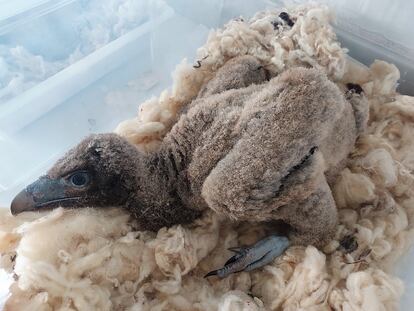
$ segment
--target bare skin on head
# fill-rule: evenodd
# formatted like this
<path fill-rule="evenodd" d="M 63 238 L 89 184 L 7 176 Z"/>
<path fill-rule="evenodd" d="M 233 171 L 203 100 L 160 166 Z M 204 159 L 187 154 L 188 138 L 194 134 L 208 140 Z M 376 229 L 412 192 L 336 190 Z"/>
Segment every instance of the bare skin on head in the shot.
<path fill-rule="evenodd" d="M 209 274 L 223 277 L 233 272 L 244 270 L 248 271 L 266 264 L 278 256 L 291 244 L 323 246 L 332 238 L 337 221 L 337 211 L 329 185 L 344 166 L 358 135 L 366 126 L 368 110 L 363 94 L 344 93 L 322 73 L 315 69 L 293 68 L 268 81 L 269 76 L 258 60 L 250 56 L 244 56 L 228 61 L 201 90 L 197 99 L 190 103 L 170 132 L 166 136 L 159 151 L 151 154 L 144 154 L 117 134 L 91 135 L 70 151 L 52 167 L 47 174 L 21 192 L 11 204 L 12 213 L 58 207 L 117 206 L 125 208 L 133 214 L 143 229 L 157 230 L 162 227 L 191 222 L 209 208 L 234 220 L 261 221 L 281 220 L 291 227 L 287 237 L 272 236 L 256 243 L 253 247 L 235 250 L 235 255 L 220 269 Z"/>

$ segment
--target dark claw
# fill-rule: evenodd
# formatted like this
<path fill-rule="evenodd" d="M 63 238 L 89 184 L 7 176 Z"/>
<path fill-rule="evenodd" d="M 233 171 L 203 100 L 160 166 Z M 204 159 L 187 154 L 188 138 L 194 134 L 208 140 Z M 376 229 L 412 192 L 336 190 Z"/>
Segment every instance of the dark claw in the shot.
<path fill-rule="evenodd" d="M 225 266 L 232 263 L 236 261 L 248 252 L 249 250 L 248 248 L 236 247 L 230 247 L 232 248 L 228 248 L 228 250 L 233 252 L 236 254 L 234 255 L 228 259 L 224 265 Z"/>
<path fill-rule="evenodd" d="M 213 270 L 215 271 L 212 271 L 208 273 L 203 277 L 206 278 L 210 276 L 213 276 L 218 274 L 218 270 Z"/>
<path fill-rule="evenodd" d="M 234 262 L 241 257 L 239 254 L 237 254 L 231 257 L 225 262 L 224 266 L 228 266 L 227 265 Z"/>
<path fill-rule="evenodd" d="M 232 247 L 228 248 L 228 250 L 237 254 L 241 253 L 243 250 L 243 248 L 241 247 Z"/>
<path fill-rule="evenodd" d="M 225 262 L 224 266 L 225 266 L 233 262 L 237 259 L 236 256 L 238 255 L 235 255 L 231 257 Z"/>

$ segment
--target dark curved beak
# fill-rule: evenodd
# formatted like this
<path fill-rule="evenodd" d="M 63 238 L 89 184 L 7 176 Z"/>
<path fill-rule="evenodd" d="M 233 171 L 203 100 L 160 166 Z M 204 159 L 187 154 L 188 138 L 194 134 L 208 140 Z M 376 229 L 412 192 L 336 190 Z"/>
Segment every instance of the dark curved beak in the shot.
<path fill-rule="evenodd" d="M 31 211 L 35 210 L 36 203 L 35 202 L 32 195 L 28 193 L 25 189 L 15 196 L 15 197 L 12 202 L 10 207 L 12 215 L 16 215 L 22 212 L 27 211 Z"/>
<path fill-rule="evenodd" d="M 79 199 L 79 197 L 68 197 L 66 193 L 67 186 L 62 179 L 52 179 L 46 176 L 44 176 L 28 186 L 18 194 L 16 196 L 13 200 L 10 209 L 13 216 L 26 211 L 34 211 L 48 209 L 59 206 L 63 202 Z"/>

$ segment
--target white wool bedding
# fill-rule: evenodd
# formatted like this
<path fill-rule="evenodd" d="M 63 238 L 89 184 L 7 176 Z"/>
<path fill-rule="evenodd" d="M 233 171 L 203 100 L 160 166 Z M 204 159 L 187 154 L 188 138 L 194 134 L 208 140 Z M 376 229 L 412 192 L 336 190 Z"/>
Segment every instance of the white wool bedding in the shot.
<path fill-rule="evenodd" d="M 300 6 L 287 10 L 296 24 L 292 28 L 286 26 L 276 30 L 271 23 L 280 12 L 260 12 L 249 21 L 232 20 L 222 29 L 212 31 L 206 44 L 196 52 L 202 67 L 198 68 L 184 62 L 177 67 L 172 88 L 141 105 L 138 117 L 121 123 L 116 131 L 144 150 L 154 150 L 175 121 L 179 110 L 196 96 L 200 88 L 227 59 L 247 53 L 256 56 L 275 74 L 295 65 L 309 65 L 323 68 L 333 81 L 340 83 L 353 82 L 361 85 L 370 102 L 370 121 L 368 131 L 359 139 L 348 164 L 332 189 L 339 211 L 339 221 L 335 238 L 324 250 L 309 247 L 292 247 L 270 265 L 254 271 L 235 274 L 224 279 L 203 277 L 206 272 L 220 267 L 231 256 L 228 247 L 252 244 L 266 234 L 266 227 L 260 224 L 232 223 L 210 211 L 190 225 L 165 228 L 156 233 L 140 231 L 122 209 L 103 209 L 56 210 L 42 214 L 28 213 L 12 218 L 8 210 L 0 209 L 0 267 L 13 274 L 15 278 L 4 310 L 318 310 L 396 310 L 403 291 L 403 282 L 390 274 L 390 268 L 413 242 L 414 208 L 414 98 L 396 93 L 399 72 L 395 66 L 378 60 L 368 69 L 351 61 L 340 46 L 330 25 L 331 14 L 325 6 Z M 348 235 L 356 236 L 358 247 L 349 253 L 339 246 L 339 241 Z"/>

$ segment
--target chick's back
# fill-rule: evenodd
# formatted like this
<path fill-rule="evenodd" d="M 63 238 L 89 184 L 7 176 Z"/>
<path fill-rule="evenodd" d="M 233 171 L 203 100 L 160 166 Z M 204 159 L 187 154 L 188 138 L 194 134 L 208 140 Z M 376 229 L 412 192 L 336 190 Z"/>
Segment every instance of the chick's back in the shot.
<path fill-rule="evenodd" d="M 302 200 L 313 193 L 324 175 L 335 176 L 353 147 L 357 134 L 352 107 L 335 84 L 328 80 L 325 74 L 315 69 L 292 68 L 267 82 L 229 90 L 203 97 L 193 101 L 165 139 L 164 144 L 179 164 L 178 191 L 190 208 L 201 209 L 209 207 L 232 218 L 262 221 L 277 218 L 277 209 L 293 200 Z"/>

